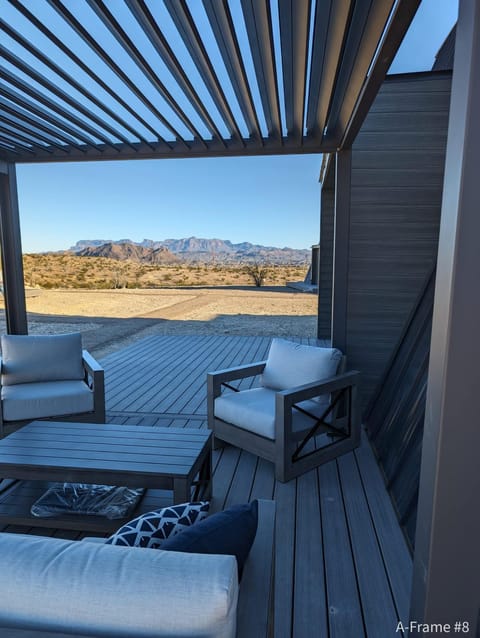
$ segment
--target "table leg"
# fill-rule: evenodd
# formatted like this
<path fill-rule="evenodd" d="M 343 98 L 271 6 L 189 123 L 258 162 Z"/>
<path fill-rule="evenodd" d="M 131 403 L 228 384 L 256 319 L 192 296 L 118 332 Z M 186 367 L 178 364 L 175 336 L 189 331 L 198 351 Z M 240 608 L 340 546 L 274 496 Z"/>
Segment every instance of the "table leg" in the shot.
<path fill-rule="evenodd" d="M 175 478 L 173 482 L 173 498 L 174 504 L 189 502 L 191 499 L 190 488 L 190 484 L 187 478 Z"/>
<path fill-rule="evenodd" d="M 212 447 L 209 446 L 204 458 L 199 472 L 198 479 L 194 495 L 194 500 L 208 500 L 212 494 Z"/>

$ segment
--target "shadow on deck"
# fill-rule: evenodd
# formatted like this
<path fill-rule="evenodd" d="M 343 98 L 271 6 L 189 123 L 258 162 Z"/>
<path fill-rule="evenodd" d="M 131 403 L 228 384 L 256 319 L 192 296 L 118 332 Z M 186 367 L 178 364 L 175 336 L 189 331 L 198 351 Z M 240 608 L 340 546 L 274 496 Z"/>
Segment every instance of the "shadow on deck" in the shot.
<path fill-rule="evenodd" d="M 285 484 L 275 481 L 272 464 L 230 446 L 215 452 L 213 506 L 214 511 L 256 498 L 275 498 L 277 511 L 276 528 L 275 637 L 382 638 L 401 636 L 396 630 L 399 620 L 407 624 L 412 563 L 381 474 L 365 436 L 359 449 Z M 206 372 L 264 359 L 271 340 L 267 337 L 213 336 L 156 337 L 141 340 L 105 358 L 107 418 L 109 422 L 169 427 L 206 427 Z M 28 528 L 6 530 L 76 537 L 74 532 Z"/>

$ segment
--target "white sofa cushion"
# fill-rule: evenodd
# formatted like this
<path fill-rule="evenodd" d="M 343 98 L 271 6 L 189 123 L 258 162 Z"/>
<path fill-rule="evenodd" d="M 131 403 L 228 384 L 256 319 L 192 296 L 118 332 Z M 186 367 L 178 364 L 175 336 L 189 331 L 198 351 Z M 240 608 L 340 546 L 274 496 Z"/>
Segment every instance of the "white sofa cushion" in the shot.
<path fill-rule="evenodd" d="M 91 412 L 94 408 L 94 393 L 83 381 L 72 380 L 68 381 L 56 381 L 37 383 L 23 383 L 16 385 L 6 385 L 1 388 L 1 398 L 3 406 L 3 417 L 5 421 L 12 421 Z"/>
<path fill-rule="evenodd" d="M 268 388 L 256 388 L 239 392 L 226 392 L 215 400 L 214 414 L 217 418 L 272 440 L 276 439 L 275 428 L 275 391 Z M 328 406 L 329 402 L 329 396 L 325 396 L 315 400 L 300 401 L 299 406 L 319 417 Z M 308 429 L 314 425 L 315 420 L 294 409 L 292 426 L 293 430 Z"/>
<path fill-rule="evenodd" d="M 14 385 L 24 383 L 64 380 L 80 380 L 84 378 L 81 337 L 79 333 L 57 335 L 1 335 L 2 359 L 2 385 Z"/>
<path fill-rule="evenodd" d="M 41 629 L 45 631 L 68 631 L 74 634 L 136 638 L 186 637 L 234 638 L 236 629 L 236 611 L 238 595 L 237 563 L 233 556 L 188 554 L 143 548 L 128 548 L 96 543 L 83 543 L 52 538 L 29 537 L 12 534 L 0 534 L 0 554 L 2 558 L 2 578 L 0 582 L 0 625 Z"/>
<path fill-rule="evenodd" d="M 343 354 L 337 349 L 303 345 L 282 339 L 274 338 L 271 344 L 266 364 L 260 381 L 264 387 L 279 390 L 287 390 L 298 386 L 323 380 L 336 375 Z"/>

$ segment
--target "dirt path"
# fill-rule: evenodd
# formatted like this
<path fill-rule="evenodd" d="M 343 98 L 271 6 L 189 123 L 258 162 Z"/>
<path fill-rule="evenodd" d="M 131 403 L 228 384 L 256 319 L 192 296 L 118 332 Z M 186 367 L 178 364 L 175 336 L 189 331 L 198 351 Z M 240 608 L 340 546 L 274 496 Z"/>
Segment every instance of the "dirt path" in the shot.
<path fill-rule="evenodd" d="M 316 333 L 317 296 L 296 291 L 284 287 L 272 288 L 186 288 L 147 290 L 44 290 L 27 293 L 27 308 L 29 315 L 29 332 L 38 333 L 82 331 L 83 345 L 99 358 L 127 345 L 133 341 L 152 334 L 210 334 L 300 336 L 314 337 Z"/>

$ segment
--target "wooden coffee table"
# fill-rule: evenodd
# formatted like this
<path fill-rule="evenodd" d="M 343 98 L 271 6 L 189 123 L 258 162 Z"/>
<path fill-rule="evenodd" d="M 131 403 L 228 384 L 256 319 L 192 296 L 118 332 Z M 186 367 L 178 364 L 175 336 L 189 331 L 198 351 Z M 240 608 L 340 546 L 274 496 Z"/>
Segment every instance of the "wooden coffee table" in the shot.
<path fill-rule="evenodd" d="M 147 488 L 147 492 L 129 519 L 143 512 L 172 504 L 172 496 L 164 490 L 173 491 L 173 503 L 210 498 L 211 492 L 211 464 L 212 440 L 210 431 L 187 428 L 170 428 L 62 422 L 34 421 L 0 441 L 0 477 L 21 479 L 0 496 L 0 524 L 14 524 L 106 532 L 118 529 L 124 519 L 111 520 L 100 516 L 71 515 L 52 518 L 32 517 L 30 507 L 48 487 L 49 482 L 66 482 L 110 485 Z"/>

